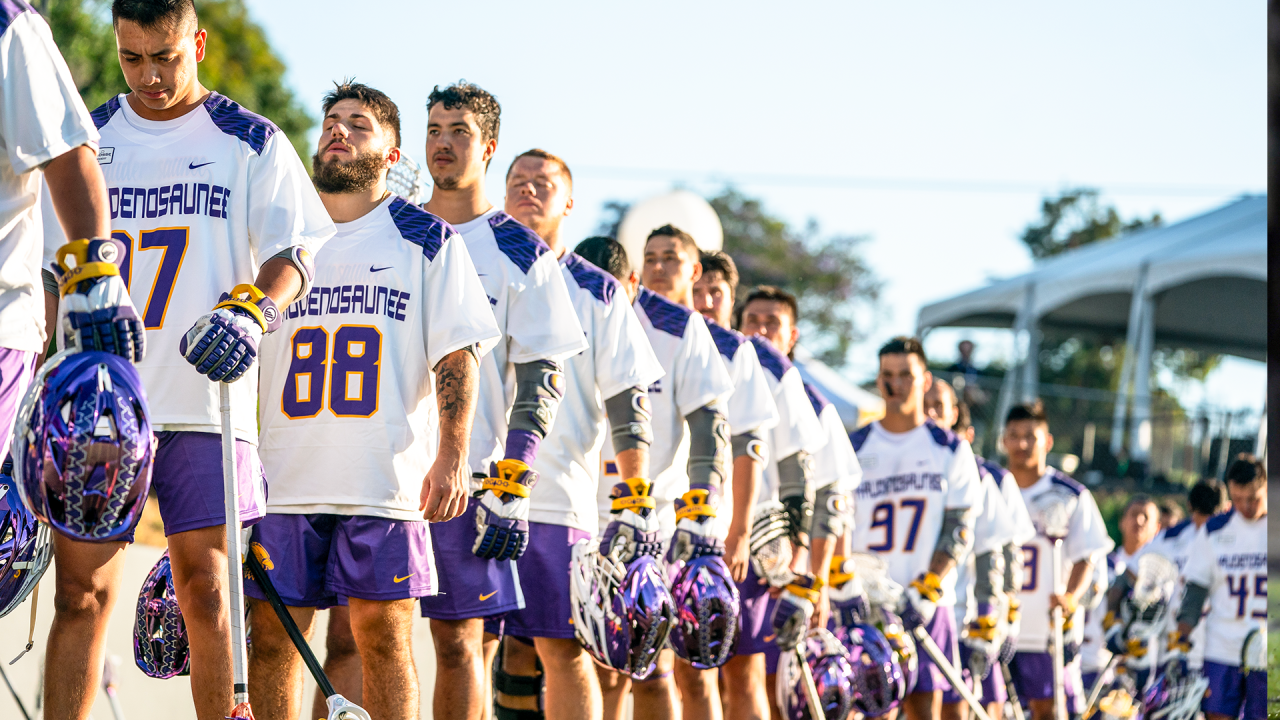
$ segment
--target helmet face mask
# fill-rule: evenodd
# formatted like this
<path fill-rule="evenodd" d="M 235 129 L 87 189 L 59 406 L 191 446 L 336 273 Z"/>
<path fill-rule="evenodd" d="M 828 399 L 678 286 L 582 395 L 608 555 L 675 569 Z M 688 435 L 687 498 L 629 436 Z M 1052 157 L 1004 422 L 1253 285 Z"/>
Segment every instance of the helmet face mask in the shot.
<path fill-rule="evenodd" d="M 0 617 L 5 616 L 21 604 L 41 578 L 52 558 L 52 538 L 49 526 L 38 521 L 22 502 L 15 483 L 7 471 L 0 474 Z M 7 462 L 4 469 L 11 468 Z"/>
<path fill-rule="evenodd" d="M 885 636 L 873 625 L 862 624 L 847 628 L 840 628 L 837 636 L 847 650 L 852 670 L 853 703 L 855 708 L 867 717 L 883 716 L 898 706 L 905 697 L 911 679 L 902 667 L 899 656 Z"/>
<path fill-rule="evenodd" d="M 624 566 L 600 554 L 596 542 L 583 540 L 574 545 L 570 569 L 572 610 L 575 635 L 591 657 L 601 665 L 625 673 L 638 680 L 647 678 L 656 666 L 658 653 L 665 644 L 675 618 L 675 610 L 660 568 L 652 556 L 642 555 Z"/>
<path fill-rule="evenodd" d="M 824 714 L 824 720 L 844 720 L 849 717 L 854 707 L 854 670 L 846 649 L 838 638 L 826 629 L 818 628 L 809 631 L 802 646 L 806 662 L 809 666 Z M 789 720 L 809 720 L 809 710 L 798 658 L 795 652 L 785 652 L 780 655 L 776 679 L 776 692 L 783 710 L 783 717 Z"/>
<path fill-rule="evenodd" d="M 714 555 L 704 555 L 691 560 L 680 569 L 672 585 L 672 596 L 676 609 L 676 622 L 670 637 L 672 647 L 676 654 L 700 670 L 720 667 L 732 657 L 737 638 L 740 595 L 722 559 Z"/>

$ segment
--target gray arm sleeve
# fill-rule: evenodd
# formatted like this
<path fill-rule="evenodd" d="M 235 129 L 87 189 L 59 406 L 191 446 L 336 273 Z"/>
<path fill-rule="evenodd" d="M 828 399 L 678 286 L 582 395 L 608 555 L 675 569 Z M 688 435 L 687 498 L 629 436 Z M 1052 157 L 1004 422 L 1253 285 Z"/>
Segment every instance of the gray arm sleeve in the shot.
<path fill-rule="evenodd" d="M 1020 592 L 1024 584 L 1024 559 L 1021 547 L 1013 543 L 1008 543 L 1003 547 L 1004 565 L 1004 587 L 1006 592 Z"/>
<path fill-rule="evenodd" d="M 1209 588 L 1194 582 L 1186 582 L 1183 601 L 1177 617 L 1178 623 L 1185 623 L 1194 629 L 1201 618 L 1204 604 L 1209 595 Z"/>
<path fill-rule="evenodd" d="M 806 452 L 801 451 L 784 458 L 780 459 L 778 463 L 779 489 L 779 499 L 784 501 L 788 498 L 803 498 L 805 502 L 812 504 L 815 496 L 815 490 L 812 485 L 811 478 L 811 463 Z"/>
<path fill-rule="evenodd" d="M 515 364 L 515 373 L 517 385 L 515 399 L 510 415 L 509 430 L 525 430 L 544 440 L 551 429 L 559 403 L 563 395 L 564 378 L 559 363 L 547 360 L 539 360 L 534 362 Z"/>
<path fill-rule="evenodd" d="M 41 269 L 41 275 L 43 287 L 46 292 L 55 296 L 60 296 L 60 292 L 57 280 L 53 273 L 45 269 Z"/>
<path fill-rule="evenodd" d="M 744 455 L 748 455 L 754 460 L 762 464 L 766 462 L 765 446 L 759 430 L 751 430 L 731 437 L 731 456 L 735 459 Z"/>
<path fill-rule="evenodd" d="M 611 428 L 611 436 L 615 452 L 641 448 L 648 448 L 652 442 L 652 430 L 651 415 L 647 408 L 647 391 L 638 387 L 631 387 L 606 400 L 604 406 Z"/>
<path fill-rule="evenodd" d="M 975 522 L 975 514 L 971 508 L 947 508 L 944 512 L 943 522 L 938 541 L 935 547 L 935 552 L 942 552 L 958 562 L 965 557 L 973 543 L 973 526 Z"/>
<path fill-rule="evenodd" d="M 997 596 L 1004 591 L 1005 567 L 1005 560 L 1003 550 L 997 550 L 981 554 L 975 557 L 975 582 L 974 586 L 975 600 L 979 605 L 983 603 L 994 604 Z"/>
<path fill-rule="evenodd" d="M 690 452 L 687 467 L 690 486 L 709 486 L 720 490 L 728 480 L 730 433 L 729 425 L 723 413 L 714 404 L 699 408 L 686 416 L 690 434 Z"/>
<path fill-rule="evenodd" d="M 1121 602 L 1129 593 L 1133 586 L 1133 582 L 1135 578 L 1131 571 L 1126 571 L 1117 576 L 1108 590 L 1106 596 L 1106 610 L 1114 612 L 1118 610 Z"/>
<path fill-rule="evenodd" d="M 810 534 L 812 538 L 837 538 L 843 535 L 851 526 L 849 514 L 851 507 L 848 495 L 838 489 L 839 482 L 834 482 L 816 491 Z"/>

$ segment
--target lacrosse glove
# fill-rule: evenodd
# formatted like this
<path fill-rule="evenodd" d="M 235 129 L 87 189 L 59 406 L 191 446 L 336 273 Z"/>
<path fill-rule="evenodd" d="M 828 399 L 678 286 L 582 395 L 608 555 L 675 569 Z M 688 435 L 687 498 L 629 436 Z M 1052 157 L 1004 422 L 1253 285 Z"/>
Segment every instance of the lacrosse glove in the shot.
<path fill-rule="evenodd" d="M 667 556 L 668 563 L 688 560 L 705 555 L 724 556 L 724 541 L 715 535 L 715 521 L 719 498 L 718 490 L 712 486 L 694 486 L 675 501 L 677 525 Z"/>
<path fill-rule="evenodd" d="M 907 629 L 912 630 L 916 627 L 925 627 L 932 621 L 942 594 L 941 579 L 936 573 L 928 572 L 922 574 L 910 583 L 903 594 L 903 600 L 901 614 L 904 625 Z"/>
<path fill-rule="evenodd" d="M 776 644 L 783 650 L 791 650 L 800 644 L 805 637 L 815 609 L 821 598 L 822 581 L 806 573 L 795 577 L 783 590 L 776 604 L 772 620 L 772 626 L 776 634 Z"/>
<path fill-rule="evenodd" d="M 661 544 L 655 510 L 655 501 L 649 494 L 651 486 L 645 478 L 631 478 L 614 485 L 611 494 L 612 500 L 611 513 L 614 517 L 604 531 L 599 547 L 601 554 L 625 565 L 641 555 L 657 557 L 661 554 Z"/>
<path fill-rule="evenodd" d="M 980 680 L 986 678 L 994 664 L 998 662 L 1003 641 L 1000 635 L 998 618 L 995 607 L 987 603 L 980 603 L 977 608 L 978 614 L 968 625 L 965 631 L 964 643 L 970 650 L 969 668 L 972 675 Z"/>
<path fill-rule="evenodd" d="M 252 284 L 235 285 L 230 293 L 223 294 L 211 313 L 201 316 L 180 341 L 180 353 L 199 372 L 215 382 L 234 382 L 245 375 L 257 359 L 259 345 L 264 335 L 278 329 L 282 322 L 280 311 L 273 300 Z"/>
<path fill-rule="evenodd" d="M 477 536 L 472 549 L 476 556 L 483 559 L 502 560 L 516 560 L 522 555 L 528 544 L 529 493 L 538 480 L 538 475 L 523 462 L 515 459 L 505 459 L 490 464 L 490 476 L 483 480 L 480 492 L 475 495 L 481 499 L 476 508 L 475 520 Z"/>
<path fill-rule="evenodd" d="M 58 250 L 53 268 L 61 296 L 58 317 L 58 326 L 62 332 L 66 349 L 78 351 L 101 351 L 117 355 L 136 363 L 144 358 L 146 335 L 119 269 L 128 252 L 124 244 L 113 238 L 94 238 L 69 242 Z"/>

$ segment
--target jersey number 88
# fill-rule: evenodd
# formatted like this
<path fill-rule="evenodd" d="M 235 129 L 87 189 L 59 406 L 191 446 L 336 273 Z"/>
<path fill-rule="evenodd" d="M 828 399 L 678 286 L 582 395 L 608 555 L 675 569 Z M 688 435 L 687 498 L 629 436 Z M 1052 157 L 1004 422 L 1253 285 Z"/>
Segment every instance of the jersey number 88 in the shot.
<path fill-rule="evenodd" d="M 306 327 L 298 329 L 291 339 L 292 357 L 282 399 L 282 412 L 292 419 L 315 417 L 322 409 L 327 391 L 330 411 L 337 417 L 370 417 L 378 411 L 378 390 L 381 344 L 381 333 L 373 326 L 343 325 L 334 332 L 331 354 L 329 333 L 323 327 Z"/>

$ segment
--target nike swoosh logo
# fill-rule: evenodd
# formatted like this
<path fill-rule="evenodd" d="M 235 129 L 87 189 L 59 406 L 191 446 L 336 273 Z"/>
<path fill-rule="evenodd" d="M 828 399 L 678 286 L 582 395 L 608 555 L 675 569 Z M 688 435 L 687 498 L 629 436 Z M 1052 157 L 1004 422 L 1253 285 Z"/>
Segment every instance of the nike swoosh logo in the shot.
<path fill-rule="evenodd" d="M 772 634 L 763 638 L 762 637 L 762 641 L 766 643 L 774 641 L 776 638 L 776 634 Z"/>
<path fill-rule="evenodd" d="M 414 575 L 414 572 L 402 577 L 393 577 L 393 582 L 398 584 L 408 579 Z"/>
<path fill-rule="evenodd" d="M 189 169 L 197 169 L 206 166 L 210 164 L 215 164 L 213 163 L 217 161 L 209 161 L 211 162 L 206 162 L 198 165 L 193 163 L 189 163 Z"/>
<path fill-rule="evenodd" d="M 371 273 L 376 273 L 388 269 L 390 269 L 395 266 L 388 266 L 381 268 L 377 268 L 371 265 L 370 270 Z"/>
<path fill-rule="evenodd" d="M 484 601 L 488 599 L 494 595 L 498 591 L 493 591 L 487 594 L 479 594 L 479 601 Z"/>

